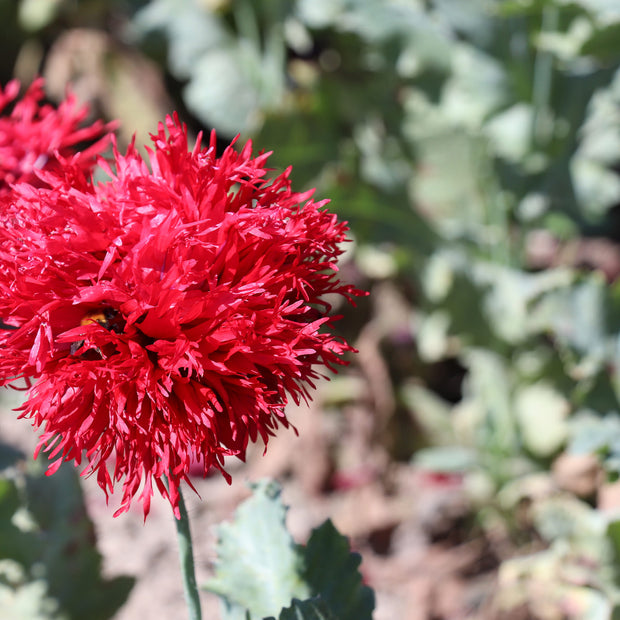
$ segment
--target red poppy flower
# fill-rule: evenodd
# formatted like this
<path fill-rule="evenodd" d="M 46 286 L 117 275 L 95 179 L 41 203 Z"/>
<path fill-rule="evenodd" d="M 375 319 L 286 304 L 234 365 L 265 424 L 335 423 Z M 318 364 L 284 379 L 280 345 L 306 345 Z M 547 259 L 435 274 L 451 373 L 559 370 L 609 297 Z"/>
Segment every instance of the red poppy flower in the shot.
<path fill-rule="evenodd" d="M 147 515 L 154 484 L 177 510 L 178 486 L 198 464 L 205 474 L 213 466 L 223 471 L 224 455 L 244 456 L 249 441 L 268 440 L 278 425 L 288 426 L 284 411 L 287 398 L 307 399 L 321 368 L 343 364 L 341 355 L 352 348 L 329 332 L 327 293 L 349 298 L 361 292 L 338 281 L 336 263 L 347 228 L 308 193 L 293 193 L 287 172 L 269 181 L 266 176 L 267 153 L 253 157 L 249 143 L 238 153 L 230 146 L 217 158 L 214 133 L 207 149 L 197 145 L 188 152 L 186 130 L 175 117 L 159 127 L 150 156 L 150 170 L 132 144 L 124 156 L 116 152 L 105 183 L 91 185 L 78 165 L 66 162 L 60 170 L 42 174 L 46 187 L 17 186 L 6 204 L 0 228 L 0 315 L 12 329 L 0 333 L 0 384 L 35 378 L 21 413 L 43 429 L 40 443 L 55 459 L 51 472 L 64 460 L 89 462 L 83 473 L 94 473 L 107 496 L 122 479 L 123 495 L 119 513 L 127 510 L 133 497 L 139 492 Z"/>
<path fill-rule="evenodd" d="M 96 162 L 96 157 L 109 143 L 108 131 L 112 128 L 100 121 L 81 127 L 88 115 L 88 106 L 78 106 L 75 96 L 71 94 L 56 108 L 44 103 L 43 80 L 39 78 L 32 83 L 21 100 L 16 101 L 20 88 L 19 81 L 10 81 L 0 93 L 0 195 L 8 192 L 12 183 L 23 181 L 38 184 L 37 170 L 58 168 L 57 156 L 68 157 L 75 154 L 77 164 L 89 170 Z M 78 152 L 79 144 L 96 141 L 88 148 Z M 5 110 L 14 102 L 14 106 L 8 115 Z"/>

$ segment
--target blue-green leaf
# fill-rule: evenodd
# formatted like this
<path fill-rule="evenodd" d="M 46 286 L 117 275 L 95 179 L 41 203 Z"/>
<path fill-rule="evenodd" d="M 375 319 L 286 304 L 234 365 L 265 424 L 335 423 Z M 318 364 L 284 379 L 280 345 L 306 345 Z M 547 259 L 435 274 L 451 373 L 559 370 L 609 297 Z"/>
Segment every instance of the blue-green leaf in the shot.
<path fill-rule="evenodd" d="M 225 600 L 227 618 L 245 619 L 245 610 L 249 610 L 249 618 L 256 619 L 277 614 L 284 606 L 289 606 L 293 598 L 305 599 L 310 597 L 310 591 L 301 578 L 301 559 L 300 554 L 285 526 L 286 509 L 280 501 L 280 489 L 275 483 L 263 481 L 254 485 L 254 494 L 238 508 L 234 522 L 220 525 L 217 549 L 218 558 L 215 577 L 206 584 L 207 589 L 221 596 Z"/>

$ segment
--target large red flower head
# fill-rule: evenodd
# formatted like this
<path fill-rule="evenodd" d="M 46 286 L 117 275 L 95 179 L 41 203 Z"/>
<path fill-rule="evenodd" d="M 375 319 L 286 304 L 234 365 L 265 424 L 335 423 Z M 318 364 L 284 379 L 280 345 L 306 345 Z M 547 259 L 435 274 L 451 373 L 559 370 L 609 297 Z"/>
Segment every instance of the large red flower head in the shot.
<path fill-rule="evenodd" d="M 110 126 L 98 121 L 90 125 L 82 126 L 88 115 L 88 108 L 77 104 L 75 96 L 71 94 L 56 108 L 44 103 L 43 80 L 39 78 L 32 83 L 21 100 L 17 100 L 20 86 L 18 81 L 10 81 L 3 91 L 0 87 L 0 195 L 9 193 L 11 184 L 22 181 L 38 184 L 37 170 L 58 169 L 58 156 L 65 158 L 75 154 L 75 163 L 87 170 L 94 166 L 97 156 L 108 144 Z M 78 152 L 81 143 L 96 141 L 88 148 Z M 14 102 L 12 110 L 7 114 L 6 109 Z"/>
<path fill-rule="evenodd" d="M 333 367 L 350 347 L 329 332 L 327 293 L 349 298 L 360 292 L 339 282 L 335 265 L 347 228 L 308 194 L 292 192 L 287 172 L 271 180 L 266 179 L 265 153 L 253 158 L 250 143 L 239 153 L 230 146 L 217 158 L 213 134 L 208 148 L 188 151 L 186 131 L 174 117 L 154 135 L 149 168 L 132 145 L 124 156 L 116 152 L 105 183 L 92 185 L 76 165 L 45 175 L 46 187 L 16 186 L 0 227 L 0 316 L 11 329 L 0 332 L 0 383 L 35 377 L 22 413 L 43 429 L 41 443 L 55 459 L 51 471 L 63 460 L 89 461 L 84 473 L 94 472 L 106 495 L 122 480 L 124 496 L 118 513 L 125 511 L 138 491 L 147 515 L 154 484 L 177 510 L 179 483 L 188 479 L 189 466 L 222 469 L 225 455 L 244 457 L 248 443 L 260 436 L 265 443 L 278 425 L 288 426 L 284 411 L 288 394 L 296 401 L 307 396 L 322 367 Z"/>

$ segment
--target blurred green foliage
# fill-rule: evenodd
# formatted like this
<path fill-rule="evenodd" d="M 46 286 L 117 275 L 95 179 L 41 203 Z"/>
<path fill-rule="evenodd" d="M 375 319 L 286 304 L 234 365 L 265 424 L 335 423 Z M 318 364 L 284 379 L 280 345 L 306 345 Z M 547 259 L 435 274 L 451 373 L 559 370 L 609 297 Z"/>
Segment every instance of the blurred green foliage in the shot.
<path fill-rule="evenodd" d="M 94 528 L 85 510 L 83 497 L 77 474 L 70 465 L 65 465 L 52 477 L 45 476 L 44 456 L 35 462 L 10 446 L 0 443 L 0 617 L 13 620 L 81 620 L 85 619 L 104 620 L 112 617 L 126 600 L 133 585 L 133 579 L 128 577 L 103 578 L 101 556 L 96 549 Z"/>

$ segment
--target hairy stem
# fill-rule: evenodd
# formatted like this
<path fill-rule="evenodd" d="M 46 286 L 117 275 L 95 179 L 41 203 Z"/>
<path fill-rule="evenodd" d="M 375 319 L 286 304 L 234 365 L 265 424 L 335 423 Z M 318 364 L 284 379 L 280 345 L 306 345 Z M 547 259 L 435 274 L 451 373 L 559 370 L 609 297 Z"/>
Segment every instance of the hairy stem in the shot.
<path fill-rule="evenodd" d="M 177 536 L 183 580 L 184 592 L 189 611 L 189 616 L 190 620 L 201 620 L 202 616 L 198 589 L 196 583 L 192 543 L 191 538 L 189 519 L 182 493 L 179 488 L 179 501 L 178 505 L 180 514 L 180 518 L 175 520 L 177 532 Z"/>

